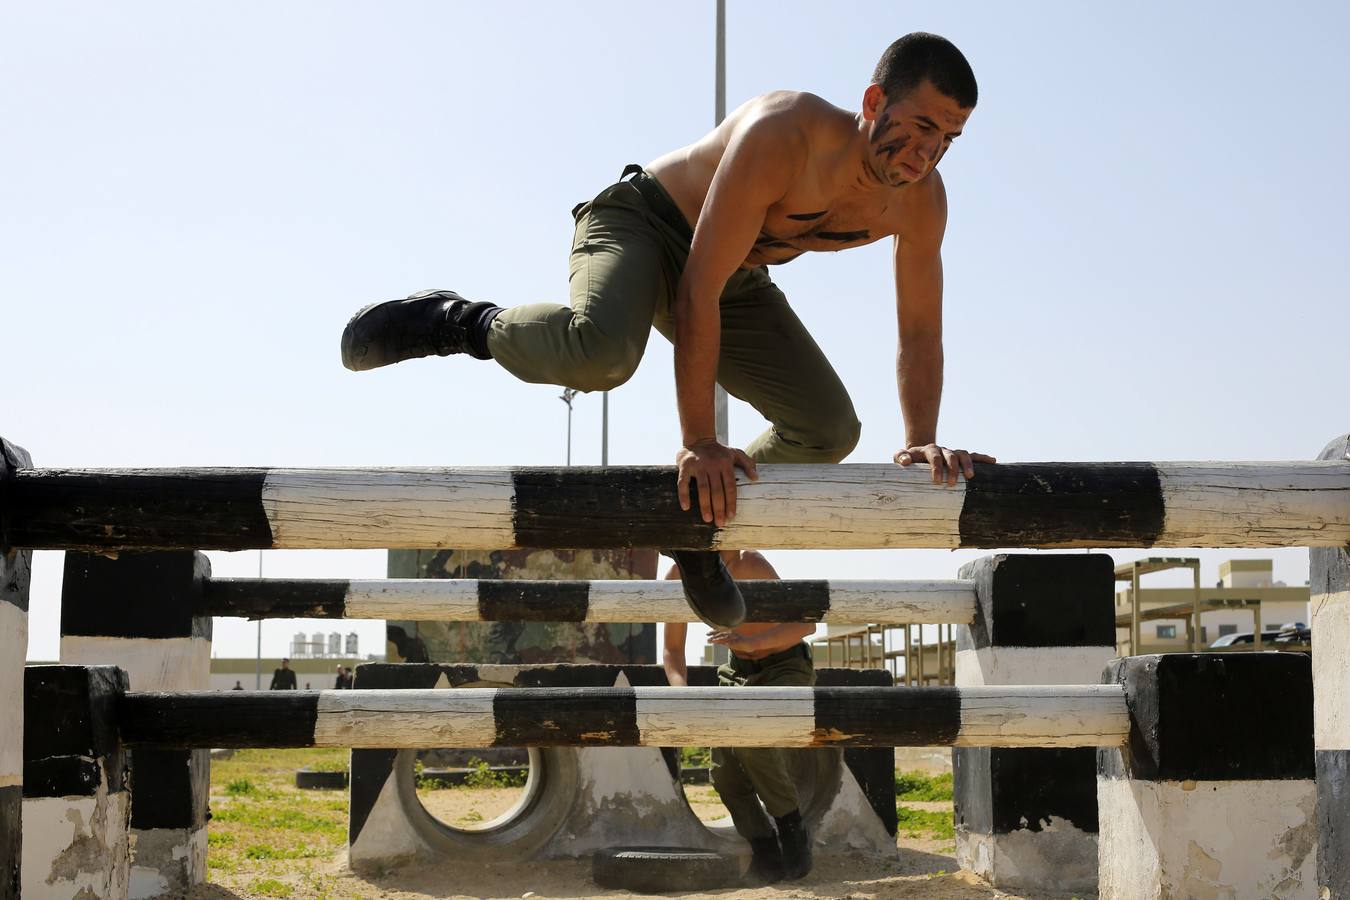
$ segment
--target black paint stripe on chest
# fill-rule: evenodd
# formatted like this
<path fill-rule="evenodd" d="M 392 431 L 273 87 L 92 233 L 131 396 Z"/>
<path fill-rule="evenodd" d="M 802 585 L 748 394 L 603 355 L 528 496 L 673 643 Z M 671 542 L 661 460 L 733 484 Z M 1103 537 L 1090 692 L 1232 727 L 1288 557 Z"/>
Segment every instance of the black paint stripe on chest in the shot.
<path fill-rule="evenodd" d="M 866 239 L 871 236 L 869 230 L 865 229 L 850 231 L 818 231 L 810 233 L 808 236 L 826 240 L 844 243 Z"/>
<path fill-rule="evenodd" d="M 523 622 L 581 622 L 585 620 L 589 605 L 589 581 L 521 581 L 504 579 L 500 580 L 479 580 L 478 585 L 478 608 L 480 618 L 485 621 Z"/>
<path fill-rule="evenodd" d="M 814 743 L 824 746 L 948 746 L 956 740 L 960 726 L 960 702 L 958 689 L 950 687 L 909 688 L 903 687 L 864 687 L 844 688 L 816 687 L 815 692 L 815 720 Z"/>
<path fill-rule="evenodd" d="M 696 498 L 688 512 L 679 508 L 676 475 L 673 467 L 575 467 L 562 472 L 552 469 L 519 468 L 513 471 L 514 492 L 513 521 L 516 543 L 519 547 L 537 549 L 583 549 L 597 547 L 679 549 L 711 549 L 717 528 L 700 520 Z"/>
<path fill-rule="evenodd" d="M 497 692 L 494 698 L 494 714 L 496 726 L 495 746 L 514 747 L 545 746 L 634 746 L 639 743 L 640 733 L 637 725 L 635 691 L 623 688 L 589 689 L 584 692 L 565 688 L 553 689 L 516 688 Z"/>
<path fill-rule="evenodd" d="M 827 214 L 829 210 L 823 210 L 818 212 L 787 214 L 786 218 L 797 221 L 810 221 L 821 218 Z"/>
<path fill-rule="evenodd" d="M 746 622 L 822 622 L 830 606 L 830 593 L 828 581 L 813 581 L 809 580 L 795 581 L 747 580 L 738 583 L 747 607 Z"/>
<path fill-rule="evenodd" d="M 1158 473 L 1153 463 L 1033 463 L 1023 464 L 977 465 L 976 477 L 968 482 L 959 523 L 962 547 L 994 548 L 999 547 L 1111 546 L 1152 547 L 1164 529 L 1165 506 Z"/>
<path fill-rule="evenodd" d="M 9 538 L 14 546 L 53 549 L 214 549 L 221 550 L 266 549 L 273 547 L 272 531 L 260 500 L 267 469 L 218 469 L 199 468 L 184 470 L 88 470 L 35 469 L 16 472 L 9 486 Z"/>
<path fill-rule="evenodd" d="M 346 598 L 351 582 L 345 579 L 229 579 L 212 579 L 205 584 L 202 613 L 217 616 L 245 617 L 251 619 L 284 618 L 345 618 Z"/>

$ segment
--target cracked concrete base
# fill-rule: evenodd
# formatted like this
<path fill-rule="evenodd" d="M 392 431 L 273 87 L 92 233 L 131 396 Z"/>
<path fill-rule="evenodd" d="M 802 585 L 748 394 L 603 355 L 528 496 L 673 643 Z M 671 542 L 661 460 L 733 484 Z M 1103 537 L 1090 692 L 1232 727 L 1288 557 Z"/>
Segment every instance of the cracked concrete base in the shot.
<path fill-rule="evenodd" d="M 1315 875 L 1317 832 L 1314 814 L 1315 788 L 1313 780 L 1261 781 L 1149 782 L 1112 778 L 1098 778 L 1100 824 L 1100 900 L 1148 900 L 1174 898 L 1193 900 L 1229 900 L 1238 896 L 1297 900 L 1318 897 Z"/>
<path fill-rule="evenodd" d="M 203 883 L 206 877 L 207 831 L 205 827 L 194 829 L 131 829 L 132 863 L 130 867 L 129 900 L 143 900 L 156 897 L 183 897 L 193 886 Z M 136 860 L 147 858 L 159 861 L 155 866 L 138 865 Z"/>
<path fill-rule="evenodd" d="M 110 794 L 102 784 L 92 797 L 61 797 L 24 799 L 22 807 L 23 844 L 22 851 L 22 896 L 49 900 L 125 900 L 128 894 L 129 822 L 130 813 L 129 794 L 123 790 Z"/>

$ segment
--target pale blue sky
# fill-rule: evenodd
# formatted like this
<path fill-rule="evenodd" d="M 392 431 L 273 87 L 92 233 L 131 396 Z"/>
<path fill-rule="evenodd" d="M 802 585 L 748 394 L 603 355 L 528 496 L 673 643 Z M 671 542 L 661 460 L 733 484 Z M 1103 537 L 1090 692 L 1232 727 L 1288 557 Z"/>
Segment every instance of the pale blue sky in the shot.
<path fill-rule="evenodd" d="M 339 366 L 338 333 L 362 304 L 436 286 L 505 304 L 564 297 L 571 207 L 611 182 L 622 168 L 692 140 L 712 124 L 713 2 L 688 3 L 6 3 L 0 28 L 0 168 L 0 317 L 7 377 L 0 431 L 46 465 L 425 465 L 562 464 L 565 410 L 554 388 L 520 384 L 491 364 L 431 359 L 357 376 Z M 939 437 L 1010 460 L 1307 458 L 1346 428 L 1347 236 L 1345 6 L 1327 3 L 1280 8 L 1264 3 L 729 3 L 729 106 L 771 88 L 803 89 L 855 109 L 882 48 L 907 30 L 936 30 L 962 46 L 981 83 L 981 104 L 942 166 L 951 204 L 945 259 L 947 385 Z M 894 318 L 888 247 L 804 258 L 773 273 L 849 385 L 865 429 L 852 461 L 888 461 L 902 435 L 893 382 Z M 668 345 L 655 335 L 637 377 L 612 395 L 612 463 L 670 463 L 678 442 Z M 973 552 L 772 553 L 785 576 L 950 577 Z M 29 656 L 56 655 L 59 557 L 38 555 Z M 270 554 L 267 574 L 379 575 L 379 553 Z M 599 396 L 577 399 L 575 461 L 599 462 Z M 217 653 L 251 655 L 253 626 L 220 620 Z M 1306 552 L 1280 551 L 1275 574 L 1293 584 L 1306 579 Z M 763 426 L 751 409 L 732 406 L 732 439 L 743 445 Z M 214 555 L 219 574 L 256 572 L 257 554 Z M 297 623 L 272 622 L 263 650 L 280 654 Z M 357 625 L 367 649 L 380 644 L 381 625 Z M 1206 582 L 1226 555 L 1206 554 Z"/>

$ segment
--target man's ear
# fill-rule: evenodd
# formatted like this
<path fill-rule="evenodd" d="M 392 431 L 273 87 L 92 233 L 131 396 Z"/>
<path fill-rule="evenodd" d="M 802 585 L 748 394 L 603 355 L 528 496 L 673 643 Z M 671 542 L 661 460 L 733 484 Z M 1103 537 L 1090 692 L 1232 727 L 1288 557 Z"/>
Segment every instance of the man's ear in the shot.
<path fill-rule="evenodd" d="M 863 97 L 862 110 L 863 116 L 866 121 L 872 121 L 877 119 L 886 106 L 886 96 L 881 86 L 877 84 L 871 84 L 866 90 Z"/>

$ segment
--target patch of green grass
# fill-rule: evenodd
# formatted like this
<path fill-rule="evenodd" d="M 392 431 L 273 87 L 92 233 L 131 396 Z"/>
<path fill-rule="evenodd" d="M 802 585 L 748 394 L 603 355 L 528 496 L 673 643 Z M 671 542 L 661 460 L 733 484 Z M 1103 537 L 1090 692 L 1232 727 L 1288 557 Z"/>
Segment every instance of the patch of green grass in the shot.
<path fill-rule="evenodd" d="M 472 770 L 465 777 L 464 786 L 471 788 L 513 787 L 523 786 L 526 782 L 527 774 L 522 772 L 518 774 L 502 772 L 493 772 L 489 763 L 476 757 L 469 760 L 469 764 Z"/>
<path fill-rule="evenodd" d="M 682 747 L 679 752 L 679 760 L 681 767 L 707 767 L 711 765 L 711 749 L 703 747 Z"/>
<path fill-rule="evenodd" d="M 250 794 L 255 791 L 255 786 L 248 778 L 239 778 L 228 781 L 224 787 L 226 794 L 233 796 L 241 796 Z"/>
<path fill-rule="evenodd" d="M 276 879 L 267 878 L 253 881 L 249 886 L 250 890 L 263 896 L 276 897 L 290 897 L 294 889 L 290 886 Z"/>
<path fill-rule="evenodd" d="M 897 799 L 915 801 L 948 801 L 953 799 L 953 777 L 951 773 L 943 773 L 936 776 L 929 776 L 917 771 L 895 773 L 895 787 Z"/>
<path fill-rule="evenodd" d="M 225 805 L 213 813 L 213 822 L 226 823 L 236 823 L 259 829 L 280 829 L 293 832 L 320 833 L 337 838 L 344 838 L 346 833 L 345 817 L 341 819 L 324 813 L 338 810 L 308 809 L 300 804 L 286 805 L 255 803 Z"/>
<path fill-rule="evenodd" d="M 916 810 L 898 803 L 897 808 L 898 829 L 913 838 L 931 837 L 938 839 L 955 839 L 953 813 L 946 811 L 934 811 Z"/>
<path fill-rule="evenodd" d="M 296 859 L 311 858 L 318 855 L 313 849 L 307 845 L 302 844 L 284 847 L 276 847 L 265 844 L 254 844 L 247 847 L 244 852 L 245 858 L 253 860 L 278 859 Z"/>

